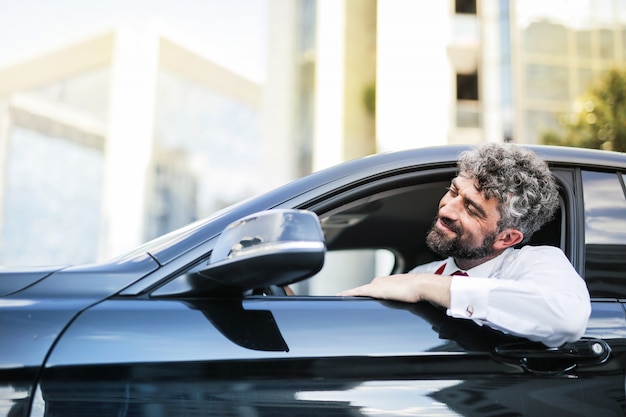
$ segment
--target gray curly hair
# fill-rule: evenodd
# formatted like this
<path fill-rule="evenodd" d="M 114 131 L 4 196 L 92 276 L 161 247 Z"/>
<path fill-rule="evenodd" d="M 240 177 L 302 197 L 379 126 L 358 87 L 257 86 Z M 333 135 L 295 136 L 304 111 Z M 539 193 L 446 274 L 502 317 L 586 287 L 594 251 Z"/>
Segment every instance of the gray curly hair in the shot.
<path fill-rule="evenodd" d="M 533 152 L 508 143 L 487 143 L 461 153 L 458 162 L 459 174 L 474 179 L 478 189 L 488 199 L 494 196 L 498 201 L 501 218 L 498 224 L 498 232 L 511 227 L 523 233 L 525 242 L 539 229 L 553 217 L 559 204 L 558 197 L 558 189 L 554 179 L 546 163 Z"/>

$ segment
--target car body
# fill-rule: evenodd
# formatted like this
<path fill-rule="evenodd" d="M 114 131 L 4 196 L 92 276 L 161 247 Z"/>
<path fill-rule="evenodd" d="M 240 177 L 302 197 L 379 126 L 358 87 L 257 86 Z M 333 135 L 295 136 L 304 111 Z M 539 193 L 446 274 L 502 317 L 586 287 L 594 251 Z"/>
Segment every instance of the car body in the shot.
<path fill-rule="evenodd" d="M 456 159 L 466 146 L 443 146 L 375 155 L 326 169 L 229 208 L 147 244 L 126 255 L 102 264 L 51 268 L 0 269 L 0 416 L 362 416 L 414 415 L 487 416 L 622 416 L 626 414 L 626 186 L 626 154 L 559 147 L 529 146 L 548 162 L 560 188 L 561 207 L 556 218 L 533 236 L 530 243 L 559 246 L 586 281 L 592 297 L 592 315 L 582 340 L 553 349 L 476 325 L 470 320 L 451 319 L 440 309 L 428 303 L 409 304 L 335 295 L 335 291 L 372 279 L 364 265 L 389 265 L 384 273 L 401 272 L 435 257 L 423 242 L 439 201 L 456 170 Z M 251 231 L 243 220 L 268 215 L 317 217 L 325 238 L 314 237 L 305 245 L 289 245 L 308 239 L 296 238 L 238 258 L 236 252 L 263 239 L 241 233 L 236 249 L 225 230 Z M 285 297 L 280 288 L 291 283 L 297 295 Z M 328 259 L 321 273 L 319 254 Z M 388 261 L 374 263 L 382 252 Z M 227 250 L 219 249 L 221 239 L 226 240 Z"/>

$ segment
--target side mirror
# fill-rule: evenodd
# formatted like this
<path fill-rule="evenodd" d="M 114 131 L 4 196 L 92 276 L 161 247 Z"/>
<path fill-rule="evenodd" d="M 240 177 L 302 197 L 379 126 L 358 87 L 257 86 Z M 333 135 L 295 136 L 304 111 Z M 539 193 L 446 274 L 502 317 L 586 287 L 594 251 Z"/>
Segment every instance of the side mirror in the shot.
<path fill-rule="evenodd" d="M 319 220 L 315 213 L 303 210 L 289 210 L 275 209 L 248 216 L 231 224 L 222 232 L 212 252 L 208 267 L 196 272 L 200 277 L 213 281 L 212 287 L 242 291 L 273 285 L 284 286 L 312 276 L 322 268 L 326 250 L 324 238 Z"/>

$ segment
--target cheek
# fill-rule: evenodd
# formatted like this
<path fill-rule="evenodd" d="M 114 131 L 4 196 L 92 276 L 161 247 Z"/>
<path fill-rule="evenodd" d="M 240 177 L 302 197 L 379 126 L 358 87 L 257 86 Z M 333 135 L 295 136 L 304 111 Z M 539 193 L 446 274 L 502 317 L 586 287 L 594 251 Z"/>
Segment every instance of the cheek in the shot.
<path fill-rule="evenodd" d="M 472 218 L 465 217 L 462 221 L 462 224 L 464 232 L 464 240 L 475 245 L 482 244 L 483 239 L 488 235 L 487 231 L 484 226 Z"/>
<path fill-rule="evenodd" d="M 466 242 L 470 243 L 474 246 L 481 246 L 485 240 L 487 238 L 495 233 L 496 228 L 491 224 L 485 224 L 471 220 L 471 225 L 466 228 L 465 239 L 466 237 Z"/>
<path fill-rule="evenodd" d="M 476 232 L 475 230 L 471 230 L 465 227 L 464 232 L 465 232 L 462 237 L 462 240 L 467 244 L 471 246 L 475 246 L 479 245 L 482 241 L 481 236 L 481 234 Z"/>

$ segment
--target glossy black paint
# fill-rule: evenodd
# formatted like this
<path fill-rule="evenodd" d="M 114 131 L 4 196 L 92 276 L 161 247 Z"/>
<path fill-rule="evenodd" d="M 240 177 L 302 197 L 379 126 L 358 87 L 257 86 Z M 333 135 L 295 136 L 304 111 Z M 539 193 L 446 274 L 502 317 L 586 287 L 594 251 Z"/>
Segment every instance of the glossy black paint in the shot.
<path fill-rule="evenodd" d="M 28 268 L 0 269 L 0 297 L 12 294 L 25 288 L 33 284 L 58 270 L 63 269 L 60 267 L 55 268 L 45 267 L 38 268 Z"/>
<path fill-rule="evenodd" d="M 625 416 L 626 322 L 623 304 L 614 299 L 596 300 L 585 337 L 604 340 L 612 351 L 604 363 L 583 363 L 563 372 L 563 361 L 542 360 L 540 372 L 492 354 L 496 347 L 522 341 L 469 322 L 450 319 L 430 304 L 413 305 L 331 297 L 220 297 L 198 293 L 192 280 L 176 279 L 190 269 L 206 264 L 217 237 L 229 223 L 258 211 L 276 208 L 311 209 L 319 213 L 332 208 L 338 195 L 358 194 L 374 183 L 378 188 L 401 183 L 415 173 L 452 170 L 461 147 L 442 147 L 376 155 L 330 168 L 228 209 L 104 264 L 62 268 L 0 271 L 0 416 L 180 416 L 419 415 L 423 414 L 480 416 L 509 415 Z M 578 169 L 587 167 L 626 172 L 625 154 L 575 149 L 537 147 L 536 151 L 555 168 L 561 168 L 571 205 L 568 241 L 572 262 L 581 272 L 584 264 L 582 205 Z"/>
<path fill-rule="evenodd" d="M 4 341 L 0 345 L 0 411 L 5 410 L 3 415 L 15 415 L 7 413 L 16 407 L 26 412 L 38 377 L 47 355 L 66 328 L 79 313 L 137 280 L 157 268 L 156 264 L 151 257 L 144 255 L 136 258 L 133 262 L 121 264 L 113 262 L 108 264 L 66 268 L 53 273 L 44 272 L 46 279 L 35 279 L 33 284 L 0 299 L 0 333 Z M 10 281 L 15 277 L 15 273 L 6 271 L 1 279 Z M 24 276 L 24 272 L 19 272 L 20 276 Z"/>
<path fill-rule="evenodd" d="M 476 401 L 498 400 L 502 414 L 537 415 L 545 411 L 546 401 L 555 415 L 623 415 L 624 403 L 618 388 L 623 385 L 623 321 L 610 324 L 601 316 L 593 318 L 590 329 L 599 324 L 606 340 L 620 354 L 603 363 L 578 367 L 575 371 L 561 374 L 559 362 L 551 375 L 545 362 L 542 375 L 529 374 L 521 365 L 493 360 L 493 347 L 519 343 L 524 341 L 464 320 L 450 319 L 441 310 L 427 303 L 410 305 L 369 300 L 306 297 L 278 298 L 257 297 L 244 300 L 205 300 L 201 302 L 110 300 L 83 313 L 55 349 L 42 376 L 41 387 L 50 415 L 200 415 L 205 416 L 246 415 L 243 410 L 264 415 L 318 415 L 369 415 L 363 409 L 377 408 L 380 415 L 391 414 L 410 399 L 402 394 L 407 391 L 414 405 L 437 402 L 450 408 L 449 415 L 481 415 L 468 401 L 467 395 L 476 396 Z M 265 347 L 242 346 L 245 337 L 261 340 Z M 216 323 L 225 322 L 234 315 L 239 325 L 219 328 Z M 269 331 L 257 332 L 256 321 L 267 324 Z M 168 337 L 159 339 L 159 330 L 167 329 Z M 271 349 L 284 343 L 285 349 Z M 124 317 L 123 325 L 115 316 Z"/>

